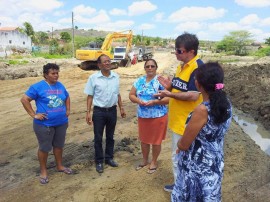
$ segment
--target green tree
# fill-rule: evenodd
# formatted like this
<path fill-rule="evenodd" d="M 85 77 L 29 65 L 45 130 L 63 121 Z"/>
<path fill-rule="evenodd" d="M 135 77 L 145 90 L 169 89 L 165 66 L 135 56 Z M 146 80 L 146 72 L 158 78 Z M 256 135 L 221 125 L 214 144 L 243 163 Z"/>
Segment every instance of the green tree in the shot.
<path fill-rule="evenodd" d="M 75 26 L 75 29 L 78 30 L 78 26 Z"/>
<path fill-rule="evenodd" d="M 52 39 L 50 42 L 50 45 L 49 50 L 50 54 L 55 54 L 59 51 L 58 50 L 59 45 L 56 39 Z"/>
<path fill-rule="evenodd" d="M 71 41 L 71 35 L 67 32 L 62 32 L 60 33 L 60 37 L 64 42 L 68 42 L 67 43 Z"/>
<path fill-rule="evenodd" d="M 32 41 L 33 42 L 35 43 L 36 42 L 35 39 L 35 33 L 32 25 L 30 25 L 32 24 L 28 22 L 24 22 L 23 25 L 24 26 L 23 31 L 26 35 L 30 37 Z"/>
<path fill-rule="evenodd" d="M 265 44 L 266 44 L 270 45 L 270 37 L 266 39 L 265 40 Z"/>
<path fill-rule="evenodd" d="M 47 44 L 48 42 L 49 37 L 47 33 L 45 32 L 36 32 L 35 37 L 38 44 Z"/>
<path fill-rule="evenodd" d="M 229 35 L 224 36 L 223 40 L 218 43 L 217 45 L 217 49 L 218 51 L 222 51 L 231 52 L 236 55 L 247 55 L 247 51 L 246 47 L 252 43 L 254 41 L 250 32 L 243 30 L 239 30 L 241 31 L 233 31 L 229 33 Z"/>

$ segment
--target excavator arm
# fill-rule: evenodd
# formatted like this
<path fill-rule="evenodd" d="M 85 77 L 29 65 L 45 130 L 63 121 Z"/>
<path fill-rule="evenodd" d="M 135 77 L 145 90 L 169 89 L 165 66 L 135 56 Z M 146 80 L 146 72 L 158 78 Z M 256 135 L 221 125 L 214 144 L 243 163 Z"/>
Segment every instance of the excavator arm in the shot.
<path fill-rule="evenodd" d="M 101 50 L 106 51 L 110 50 L 111 48 L 112 41 L 116 39 L 125 38 L 127 39 L 127 49 L 131 49 L 130 48 L 132 44 L 132 40 L 133 34 L 131 30 L 129 30 L 128 33 L 122 32 L 115 32 L 107 35 L 105 39 L 101 48 Z"/>
<path fill-rule="evenodd" d="M 94 69 L 98 68 L 97 65 L 97 59 L 101 54 L 105 54 L 109 56 L 112 60 L 113 58 L 113 54 L 112 56 L 111 49 L 112 41 L 114 41 L 116 39 L 125 38 L 127 39 L 127 43 L 126 48 L 127 46 L 127 51 L 129 51 L 132 45 L 132 40 L 133 34 L 131 30 L 127 30 L 129 31 L 117 32 L 111 33 L 107 35 L 104 41 L 100 50 L 76 50 L 76 59 L 81 60 L 85 60 L 80 64 L 80 68 L 84 70 Z M 116 67 L 111 67 L 113 68 L 117 68 L 118 66 Z"/>

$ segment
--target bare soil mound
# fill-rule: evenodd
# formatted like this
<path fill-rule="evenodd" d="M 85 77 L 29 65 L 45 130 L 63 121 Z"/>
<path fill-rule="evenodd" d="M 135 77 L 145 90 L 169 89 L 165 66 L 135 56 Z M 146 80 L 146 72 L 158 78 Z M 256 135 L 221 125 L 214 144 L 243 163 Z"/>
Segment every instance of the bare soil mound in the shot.
<path fill-rule="evenodd" d="M 225 80 L 226 88 L 233 103 L 235 107 L 249 114 L 252 114 L 255 120 L 257 120 L 263 124 L 266 129 L 270 130 L 270 63 L 259 63 L 255 64 L 239 66 L 233 64 L 227 65 L 223 65 L 226 75 Z"/>

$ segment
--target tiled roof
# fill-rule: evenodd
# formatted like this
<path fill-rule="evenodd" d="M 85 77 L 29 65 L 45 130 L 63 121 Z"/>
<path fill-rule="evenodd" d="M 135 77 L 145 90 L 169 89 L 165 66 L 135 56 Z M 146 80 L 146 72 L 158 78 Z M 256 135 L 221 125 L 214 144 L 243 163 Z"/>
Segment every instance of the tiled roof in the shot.
<path fill-rule="evenodd" d="M 0 31 L 14 31 L 15 30 L 19 28 L 17 27 L 0 27 Z"/>

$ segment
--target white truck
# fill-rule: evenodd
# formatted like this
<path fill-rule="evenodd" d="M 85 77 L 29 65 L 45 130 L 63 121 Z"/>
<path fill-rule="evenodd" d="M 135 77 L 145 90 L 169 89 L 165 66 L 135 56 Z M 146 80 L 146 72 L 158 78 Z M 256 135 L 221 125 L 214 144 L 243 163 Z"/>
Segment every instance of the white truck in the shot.
<path fill-rule="evenodd" d="M 132 61 L 136 60 L 136 54 L 130 49 L 131 50 L 127 50 L 127 47 L 123 46 L 118 46 L 114 48 L 114 57 L 112 61 L 114 63 L 118 63 L 120 67 L 127 67 L 131 66 Z"/>
<path fill-rule="evenodd" d="M 151 59 L 153 56 L 154 51 L 153 47 L 147 46 L 138 46 L 136 47 L 138 51 L 137 58 L 137 59 L 140 63 L 140 61 L 144 61 L 148 59 Z"/>

